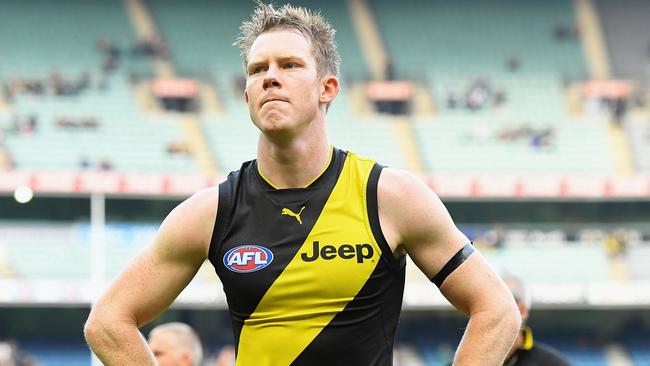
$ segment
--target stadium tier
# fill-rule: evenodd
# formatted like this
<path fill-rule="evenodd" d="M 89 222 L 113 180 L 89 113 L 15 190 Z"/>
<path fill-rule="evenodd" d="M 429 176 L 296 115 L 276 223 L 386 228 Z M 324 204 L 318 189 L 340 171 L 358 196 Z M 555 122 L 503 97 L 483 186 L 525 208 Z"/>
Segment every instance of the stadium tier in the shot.
<path fill-rule="evenodd" d="M 425 83 L 435 103 L 436 115 L 410 119 L 414 148 L 405 148 L 392 117 L 360 114 L 355 86 L 366 77 L 368 68 L 355 21 L 345 1 L 336 1 L 323 6 L 316 0 L 297 3 L 321 10 L 336 26 L 342 60 L 343 89 L 327 115 L 332 143 L 398 168 L 421 167 L 424 174 L 616 175 L 619 169 L 606 116 L 575 115 L 568 112 L 567 82 L 584 79 L 587 75 L 581 40 L 572 31 L 576 14 L 570 2 L 558 0 L 541 4 L 476 0 L 461 4 L 438 1 L 398 4 L 380 0 L 369 2 L 397 77 Z M 54 6 L 40 2 L 23 8 L 13 0 L 2 4 L 3 27 L 22 31 L 0 35 L 0 78 L 12 94 L 7 108 L 0 108 L 0 127 L 6 130 L 5 145 L 15 168 L 23 170 L 80 170 L 96 168 L 130 172 L 199 173 L 198 158 L 185 145 L 191 142 L 176 113 L 151 112 L 143 105 L 138 78 L 155 76 L 150 57 L 134 54 L 139 38 L 122 3 L 69 2 L 57 11 L 41 12 L 39 32 L 47 32 L 48 43 L 27 30 L 35 8 Z M 169 59 L 179 77 L 189 77 L 214 88 L 223 112 L 216 114 L 198 112 L 199 127 L 219 169 L 224 172 L 237 169 L 242 161 L 253 159 L 257 135 L 241 97 L 242 67 L 239 52 L 231 43 L 237 38 L 239 21 L 251 12 L 249 4 L 194 0 L 191 7 L 171 0 L 157 0 L 146 3 L 160 38 L 168 41 Z M 647 171 L 643 137 L 638 138 L 641 127 L 628 131 L 639 171 Z M 72 87 L 72 95 L 59 95 L 60 83 Z M 80 22 L 60 21 L 67 16 L 84 20 Z M 558 38 L 558 26 L 570 33 Z"/>
<path fill-rule="evenodd" d="M 461 3 L 442 1 L 410 1 L 398 4 L 390 1 L 377 0 L 372 2 L 376 11 L 377 19 L 399 76 L 420 79 L 424 77 L 432 84 L 435 96 L 439 105 L 444 105 L 449 92 L 461 93 L 475 78 L 483 78 L 492 83 L 494 88 L 503 89 L 507 94 L 507 108 L 522 118 L 556 118 L 564 115 L 563 90 L 562 85 L 563 79 L 584 78 L 587 74 L 581 44 L 578 40 L 562 42 L 552 36 L 558 21 L 566 22 L 567 26 L 573 22 L 574 12 L 570 2 L 559 0 L 541 3 L 513 1 L 495 2 L 487 0 L 474 0 Z M 392 16 L 398 10 L 403 16 Z"/>
<path fill-rule="evenodd" d="M 593 120 L 584 121 L 566 120 L 560 122 L 532 123 L 528 120 L 523 120 L 494 117 L 462 116 L 445 116 L 438 121 L 422 120 L 415 122 L 414 127 L 417 132 L 417 139 L 423 152 L 422 156 L 430 173 L 437 174 L 494 174 L 535 175 L 551 174 L 566 175 L 615 175 L 615 164 L 607 141 L 605 121 Z"/>
<path fill-rule="evenodd" d="M 28 5 L 15 1 L 0 3 L 0 19 L 3 29 L 0 36 L 0 77 L 6 93 L 10 93 L 10 109 L 0 113 L 0 126 L 5 130 L 6 146 L 13 156 L 16 168 L 26 170 L 84 170 L 94 166 L 125 171 L 185 172 L 197 170 L 192 159 L 186 156 L 170 155 L 167 151 L 170 144 L 175 142 L 181 134 L 178 124 L 172 116 L 146 117 L 138 107 L 129 73 L 130 65 L 143 62 L 138 58 L 130 55 L 130 48 L 136 43 L 130 23 L 122 5 L 117 2 L 91 1 L 72 1 L 61 4 L 38 1 Z M 99 49 L 102 42 L 108 42 L 114 50 Z"/>
<path fill-rule="evenodd" d="M 585 228 L 577 241 L 567 241 L 565 233 L 561 230 L 555 230 L 546 234 L 534 225 L 524 229 L 502 229 L 498 243 L 494 243 L 494 233 L 488 224 L 467 233 L 477 244 L 490 263 L 497 268 L 505 268 L 518 274 L 534 285 L 570 284 L 578 286 L 615 281 L 616 275 L 611 268 L 610 258 L 621 249 L 607 247 L 607 231 Z M 7 278 L 26 280 L 85 281 L 91 278 L 91 253 L 92 231 L 88 224 L 18 222 L 12 221 L 0 221 L 0 234 L 0 267 Z M 141 250 L 152 241 L 157 230 L 157 224 L 125 224 L 114 223 L 107 225 L 104 236 L 106 241 L 105 261 L 106 271 L 105 278 L 112 278 Z M 626 248 L 629 265 L 632 271 L 632 279 L 643 281 L 650 279 L 650 274 L 643 265 L 650 256 L 649 244 L 641 240 L 642 234 L 627 236 L 638 238 Z M 408 278 L 413 282 L 427 281 L 414 266 L 408 273 L 419 273 Z M 196 278 L 198 282 L 216 282 L 216 277 L 207 273 Z M 47 237 L 49 241 L 43 242 L 42 237 Z M 85 266 L 76 265 L 79 263 L 89 264 Z"/>
<path fill-rule="evenodd" d="M 632 150 L 634 154 L 636 168 L 641 172 L 646 173 L 650 172 L 650 123 L 644 120 L 632 119 L 627 122 L 625 128 L 626 128 Z"/>
<path fill-rule="evenodd" d="M 640 37 L 636 35 L 650 33 L 650 26 L 647 21 L 646 15 L 650 12 L 650 4 L 644 1 L 630 0 L 623 0 L 614 2 L 605 0 L 595 0 L 594 2 L 600 18 L 613 74 L 620 78 L 631 80 L 638 80 L 648 82 L 650 78 L 648 71 L 649 46 L 647 37 Z"/>

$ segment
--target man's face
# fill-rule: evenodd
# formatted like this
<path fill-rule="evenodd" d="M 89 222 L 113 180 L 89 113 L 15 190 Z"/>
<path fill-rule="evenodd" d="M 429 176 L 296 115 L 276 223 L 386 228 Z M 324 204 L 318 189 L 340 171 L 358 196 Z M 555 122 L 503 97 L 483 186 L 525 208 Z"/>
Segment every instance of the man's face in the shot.
<path fill-rule="evenodd" d="M 254 123 L 262 132 L 270 134 L 295 131 L 313 120 L 318 111 L 323 87 L 318 77 L 316 61 L 312 53 L 312 45 L 306 40 L 302 34 L 295 30 L 278 29 L 263 33 L 254 41 L 248 55 L 247 78 L 245 96 L 251 118 Z"/>
<path fill-rule="evenodd" d="M 182 366 L 191 365 L 191 360 L 190 356 L 187 352 L 183 352 L 177 345 L 175 335 L 167 332 L 159 332 L 150 337 L 149 344 L 156 359 L 158 366 Z"/>

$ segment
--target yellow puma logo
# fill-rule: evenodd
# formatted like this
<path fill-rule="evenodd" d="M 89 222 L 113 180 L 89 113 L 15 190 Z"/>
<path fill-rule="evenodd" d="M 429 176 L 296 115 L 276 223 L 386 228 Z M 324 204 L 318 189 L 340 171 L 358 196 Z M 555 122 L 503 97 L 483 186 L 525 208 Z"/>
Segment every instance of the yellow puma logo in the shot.
<path fill-rule="evenodd" d="M 302 221 L 300 216 L 305 207 L 304 205 L 297 214 L 287 208 L 283 208 L 281 213 L 282 215 L 286 215 L 294 217 L 301 225 L 302 223 Z"/>

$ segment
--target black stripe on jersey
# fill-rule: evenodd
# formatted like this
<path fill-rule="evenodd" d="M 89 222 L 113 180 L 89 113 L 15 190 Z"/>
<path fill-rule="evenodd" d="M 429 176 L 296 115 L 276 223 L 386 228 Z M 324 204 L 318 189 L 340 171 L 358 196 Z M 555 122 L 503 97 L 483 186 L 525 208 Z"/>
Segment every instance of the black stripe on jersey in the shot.
<path fill-rule="evenodd" d="M 233 208 L 234 194 L 237 190 L 236 186 L 239 181 L 238 178 L 240 171 L 230 172 L 227 180 L 219 184 L 219 196 L 216 219 L 212 234 L 209 250 L 208 258 L 215 267 L 216 263 L 212 262 L 218 249 L 219 238 L 223 238 L 226 230 L 229 225 L 233 215 Z M 234 182 L 234 184 L 229 183 Z"/>
<path fill-rule="evenodd" d="M 380 223 L 378 209 L 378 182 L 382 171 L 384 167 L 379 164 L 375 164 L 372 169 L 369 176 L 366 190 L 367 208 L 369 222 L 373 236 L 382 250 L 382 257 L 391 267 L 396 268 L 399 266 L 399 261 L 395 258 L 389 245 L 383 234 Z"/>
<path fill-rule="evenodd" d="M 384 262 L 379 263 L 366 283 L 352 301 L 347 304 L 344 310 L 336 315 L 332 320 L 291 364 L 293 366 L 327 366 L 331 365 L 352 366 L 360 365 L 369 366 L 381 366 L 392 365 L 393 344 L 398 322 L 403 296 L 405 277 L 406 257 L 401 257 L 397 263 L 397 268 L 393 268 Z M 360 341 L 342 344 L 341 340 L 346 338 Z M 346 361 L 342 363 L 342 355 Z M 351 335 L 352 329 L 356 333 Z"/>

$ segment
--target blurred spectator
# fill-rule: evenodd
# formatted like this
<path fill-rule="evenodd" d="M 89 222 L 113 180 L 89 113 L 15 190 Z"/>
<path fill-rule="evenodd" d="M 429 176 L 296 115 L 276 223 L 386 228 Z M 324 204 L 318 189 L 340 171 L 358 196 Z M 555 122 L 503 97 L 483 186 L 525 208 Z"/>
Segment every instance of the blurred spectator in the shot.
<path fill-rule="evenodd" d="M 384 76 L 386 81 L 391 81 L 396 79 L 396 76 L 394 64 L 392 59 L 388 58 L 386 61 L 385 68 Z"/>
<path fill-rule="evenodd" d="M 605 250 L 608 256 L 614 258 L 621 257 L 626 253 L 628 245 L 628 240 L 626 232 L 623 230 L 617 230 L 614 232 L 606 235 L 603 242 L 604 242 Z"/>
<path fill-rule="evenodd" d="M 506 64 L 506 69 L 510 72 L 515 72 L 519 70 L 520 66 L 520 62 L 519 58 L 513 55 L 512 55 L 507 59 Z"/>
<path fill-rule="evenodd" d="M 488 250 L 499 249 L 503 247 L 505 242 L 505 231 L 500 224 L 493 225 L 487 230 L 481 234 L 475 237 L 473 241 L 476 247 L 482 250 Z"/>
<path fill-rule="evenodd" d="M 500 88 L 495 91 L 493 101 L 493 106 L 495 109 L 499 109 L 506 103 L 507 99 L 507 95 L 505 89 L 501 88 Z"/>
<path fill-rule="evenodd" d="M 85 90 L 89 88 L 91 83 L 91 77 L 89 72 L 84 72 L 77 78 L 67 78 L 54 69 L 47 78 L 21 78 L 11 79 L 2 86 L 4 97 L 11 102 L 16 95 L 42 96 L 46 95 L 63 96 L 75 96 L 79 95 Z"/>
<path fill-rule="evenodd" d="M 549 127 L 544 129 L 538 130 L 532 130 L 530 138 L 530 146 L 537 149 L 545 148 L 553 145 L 554 139 L 554 130 Z"/>
<path fill-rule="evenodd" d="M 16 366 L 14 359 L 13 353 L 13 349 L 11 345 L 5 342 L 0 342 L 0 366 Z"/>
<path fill-rule="evenodd" d="M 622 98 L 617 98 L 610 101 L 610 108 L 612 120 L 618 126 L 622 125 L 625 116 L 627 111 L 627 99 L 620 97 Z"/>
<path fill-rule="evenodd" d="M 538 341 L 534 340 L 532 330 L 526 324 L 531 306 L 531 297 L 528 289 L 523 281 L 519 278 L 511 274 L 502 274 L 502 278 L 512 293 L 522 316 L 522 328 L 510 351 L 506 360 L 503 366 L 534 366 L 538 365 L 551 366 L 570 366 L 569 361 L 555 349 Z"/>
<path fill-rule="evenodd" d="M 32 355 L 21 351 L 13 342 L 3 341 L 5 342 L 0 342 L 0 366 L 41 366 Z"/>
<path fill-rule="evenodd" d="M 490 97 L 492 92 L 491 82 L 486 77 L 477 77 L 471 82 L 469 87 L 466 92 L 465 97 L 465 103 L 468 109 L 475 111 L 481 109 L 486 103 Z"/>
<path fill-rule="evenodd" d="M 103 158 L 99 163 L 98 168 L 100 171 L 109 171 L 113 170 L 113 165 L 111 161 L 107 158 Z"/>
<path fill-rule="evenodd" d="M 160 57 L 165 58 L 169 58 L 169 48 L 166 42 L 160 38 L 156 36 L 148 39 L 141 39 L 136 42 L 131 48 L 131 54 L 135 56 Z"/>
<path fill-rule="evenodd" d="M 548 127 L 537 129 L 535 129 L 527 125 L 519 127 L 505 127 L 497 131 L 496 138 L 497 140 L 505 142 L 518 142 L 523 141 L 533 148 L 538 149 L 547 148 L 555 145 L 555 129 L 552 127 Z"/>
<path fill-rule="evenodd" d="M 235 348 L 231 345 L 226 345 L 220 349 L 215 361 L 215 366 L 235 366 Z"/>
<path fill-rule="evenodd" d="M 94 117 L 87 116 L 77 117 L 61 116 L 56 118 L 56 124 L 59 128 L 70 129 L 97 129 L 99 126 L 99 121 Z"/>
<path fill-rule="evenodd" d="M 569 27 L 566 22 L 563 18 L 558 18 L 560 19 L 557 19 L 554 27 L 553 32 L 555 39 L 559 41 L 563 41 L 567 39 L 570 35 L 570 31 Z"/>
<path fill-rule="evenodd" d="M 90 169 L 92 165 L 90 160 L 88 156 L 81 156 L 79 160 L 79 168 L 82 170 L 88 170 Z"/>
<path fill-rule="evenodd" d="M 197 366 L 201 365 L 203 358 L 203 350 L 201 342 L 196 332 L 187 324 L 176 322 L 159 325 L 150 331 L 149 338 L 149 344 L 159 366 Z"/>
<path fill-rule="evenodd" d="M 446 97 L 447 107 L 450 109 L 454 109 L 458 107 L 460 100 L 458 94 L 455 90 L 450 87 L 447 88 Z"/>
<path fill-rule="evenodd" d="M 38 116 L 33 114 L 28 116 L 18 115 L 12 115 L 11 122 L 7 128 L 3 130 L 4 137 L 14 135 L 28 136 L 33 134 L 37 132 L 38 128 L 39 122 Z"/>
<path fill-rule="evenodd" d="M 176 154 L 183 155 L 190 155 L 191 153 L 189 146 L 185 143 L 181 142 L 172 142 L 167 145 L 167 153 L 172 155 Z"/>

